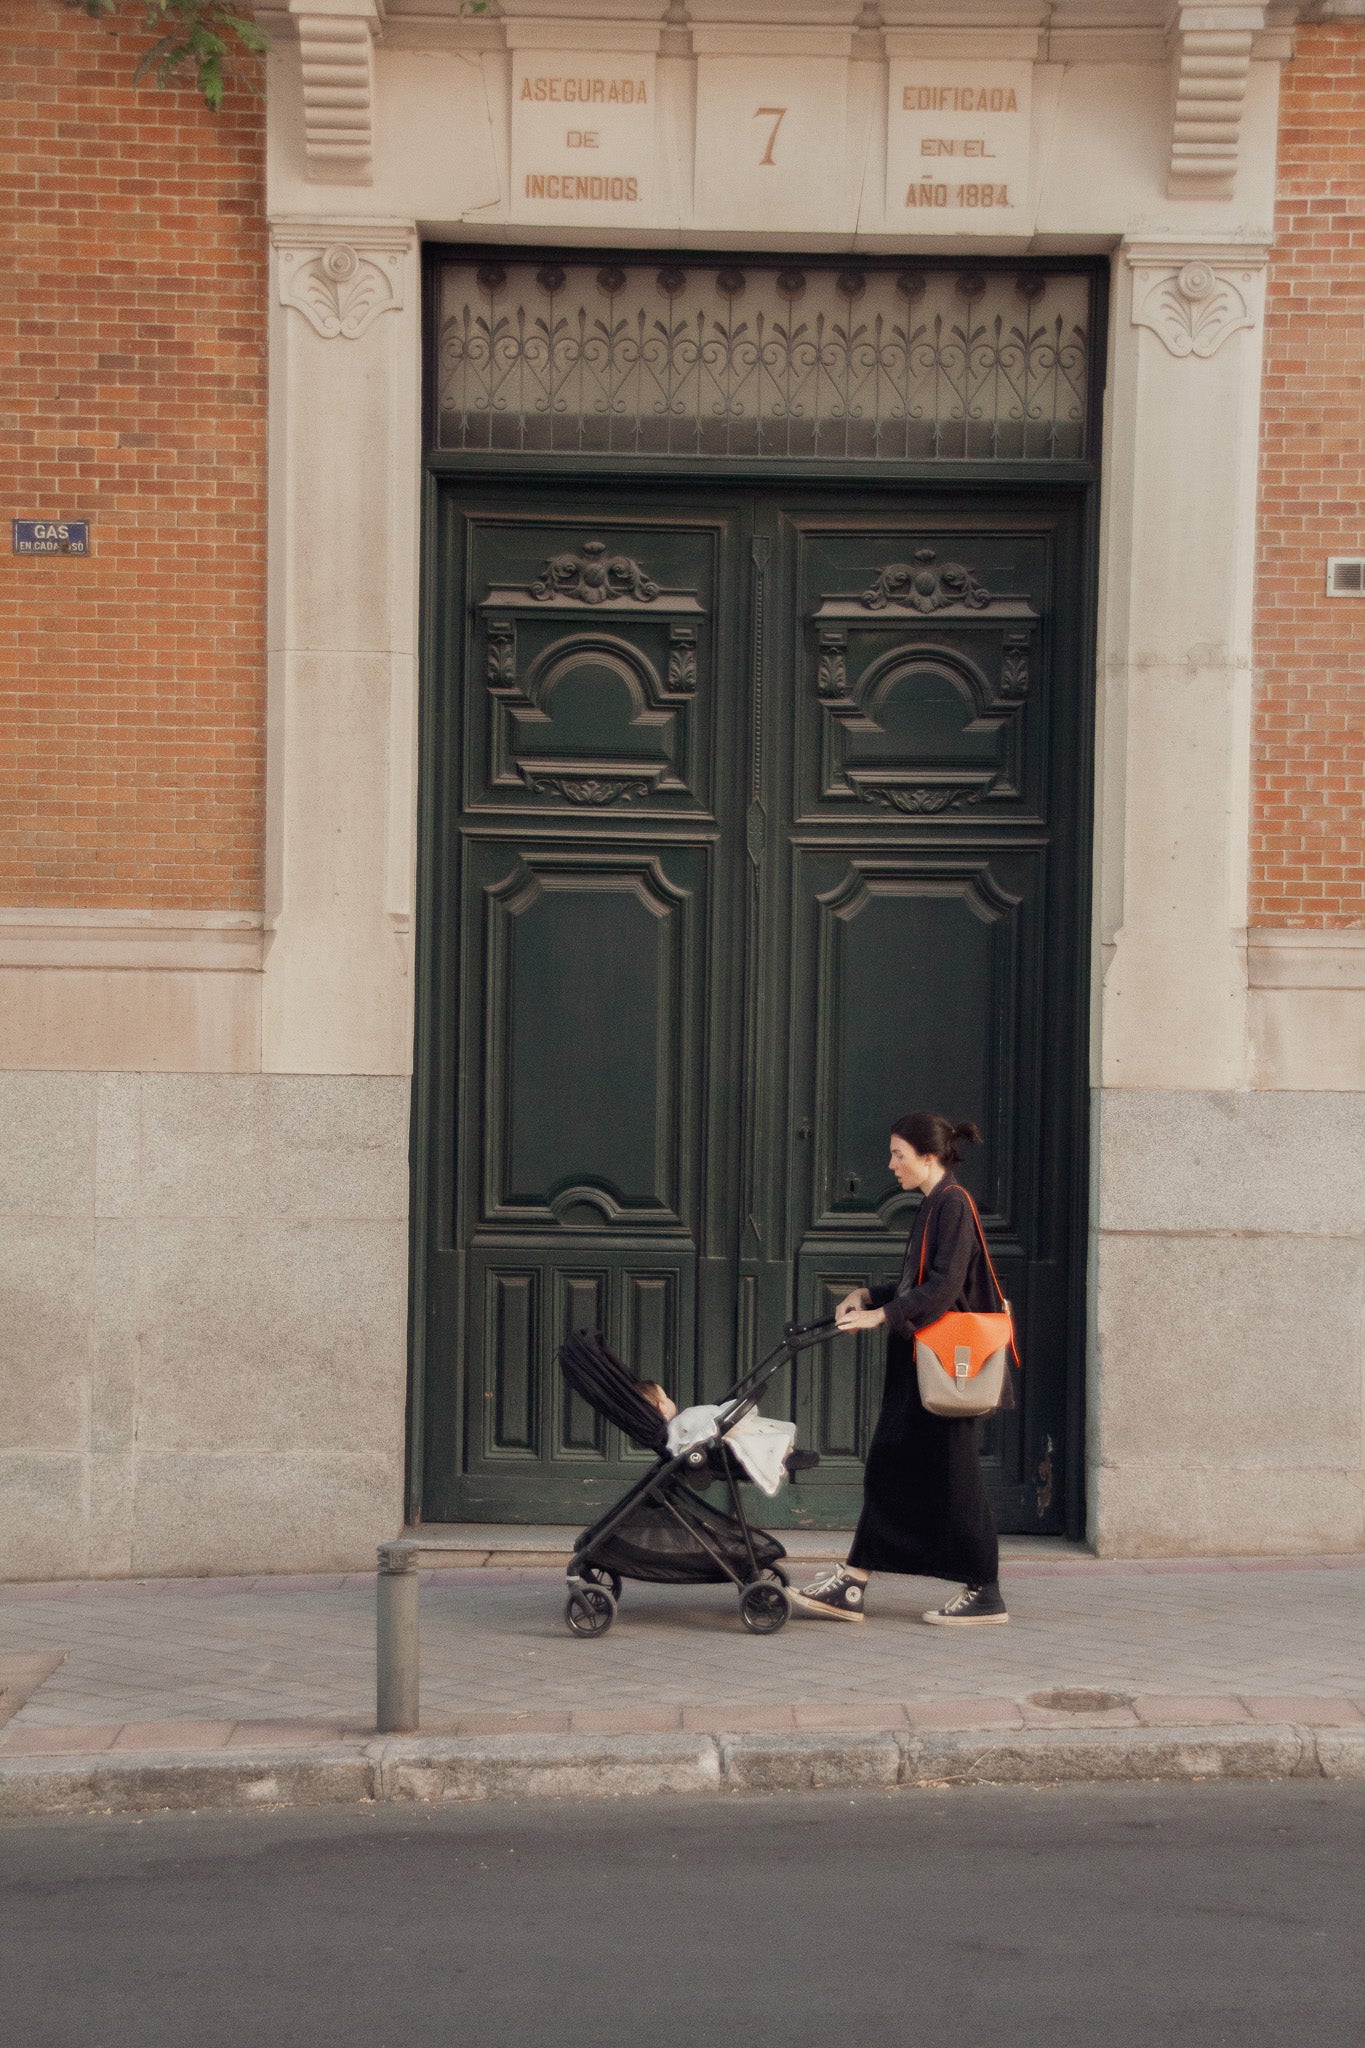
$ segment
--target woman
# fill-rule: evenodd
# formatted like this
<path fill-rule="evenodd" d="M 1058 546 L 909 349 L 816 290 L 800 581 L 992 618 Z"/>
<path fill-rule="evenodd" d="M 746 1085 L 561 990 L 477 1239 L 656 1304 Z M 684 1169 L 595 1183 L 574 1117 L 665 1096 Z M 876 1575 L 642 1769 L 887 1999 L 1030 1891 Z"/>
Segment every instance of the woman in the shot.
<path fill-rule="evenodd" d="M 929 1623 L 953 1626 L 1004 1624 L 1009 1619 L 998 1583 L 998 1538 L 980 1466 L 974 1420 L 931 1415 L 919 1399 L 914 1333 L 951 1311 L 993 1311 L 999 1308 L 970 1203 L 950 1169 L 961 1160 L 960 1144 L 981 1142 L 974 1124 L 954 1125 L 937 1113 L 917 1111 L 892 1125 L 890 1168 L 903 1190 L 921 1189 L 924 1197 L 911 1229 L 898 1284 L 851 1290 L 835 1311 L 840 1332 L 889 1328 L 883 1403 L 865 1464 L 863 1509 L 846 1564 L 791 1596 L 799 1612 L 861 1622 L 866 1586 L 872 1570 L 965 1581 L 963 1593 L 922 1617 Z"/>

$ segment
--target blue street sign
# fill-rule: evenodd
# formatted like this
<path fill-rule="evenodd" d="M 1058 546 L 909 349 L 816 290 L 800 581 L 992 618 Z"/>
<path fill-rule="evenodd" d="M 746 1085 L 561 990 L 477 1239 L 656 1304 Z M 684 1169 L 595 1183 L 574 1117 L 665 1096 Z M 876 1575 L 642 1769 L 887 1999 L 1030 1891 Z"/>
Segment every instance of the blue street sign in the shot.
<path fill-rule="evenodd" d="M 12 553 L 27 555 L 86 555 L 90 552 L 89 521 L 30 520 L 14 519 L 12 523 Z"/>

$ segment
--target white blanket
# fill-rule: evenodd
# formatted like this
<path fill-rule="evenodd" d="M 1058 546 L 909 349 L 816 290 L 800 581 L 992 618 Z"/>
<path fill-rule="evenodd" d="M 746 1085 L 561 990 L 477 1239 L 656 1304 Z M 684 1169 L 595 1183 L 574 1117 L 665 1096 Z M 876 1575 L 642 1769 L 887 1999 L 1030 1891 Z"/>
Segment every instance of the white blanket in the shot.
<path fill-rule="evenodd" d="M 769 1499 L 776 1495 L 787 1476 L 784 1461 L 796 1440 L 796 1424 L 765 1417 L 753 1410 L 723 1435 L 745 1473 Z M 720 1434 L 718 1423 L 724 1412 L 722 1407 L 705 1404 L 684 1409 L 668 1423 L 668 1448 L 671 1455 L 716 1439 Z"/>

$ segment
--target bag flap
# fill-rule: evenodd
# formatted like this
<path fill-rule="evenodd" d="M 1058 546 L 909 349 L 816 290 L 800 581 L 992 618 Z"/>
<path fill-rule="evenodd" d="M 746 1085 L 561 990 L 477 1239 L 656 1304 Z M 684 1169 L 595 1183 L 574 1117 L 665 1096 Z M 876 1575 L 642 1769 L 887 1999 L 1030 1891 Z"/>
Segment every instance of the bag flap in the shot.
<path fill-rule="evenodd" d="M 962 1346 L 970 1352 L 966 1377 L 975 1377 L 994 1354 L 1012 1343 L 1012 1322 L 1009 1314 L 992 1312 L 955 1312 L 946 1315 L 915 1333 L 916 1343 L 926 1345 L 950 1378 L 957 1378 L 956 1352 Z"/>

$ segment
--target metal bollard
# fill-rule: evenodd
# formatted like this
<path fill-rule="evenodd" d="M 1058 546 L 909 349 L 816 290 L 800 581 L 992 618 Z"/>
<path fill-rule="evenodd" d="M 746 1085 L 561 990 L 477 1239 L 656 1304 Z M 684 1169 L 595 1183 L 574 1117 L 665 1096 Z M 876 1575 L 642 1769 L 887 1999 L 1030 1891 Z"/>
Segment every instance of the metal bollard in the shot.
<path fill-rule="evenodd" d="M 376 1626 L 376 1727 L 379 1734 L 416 1732 L 419 1725 L 419 1577 L 412 1553 L 396 1546 L 381 1546 L 378 1551 Z"/>

